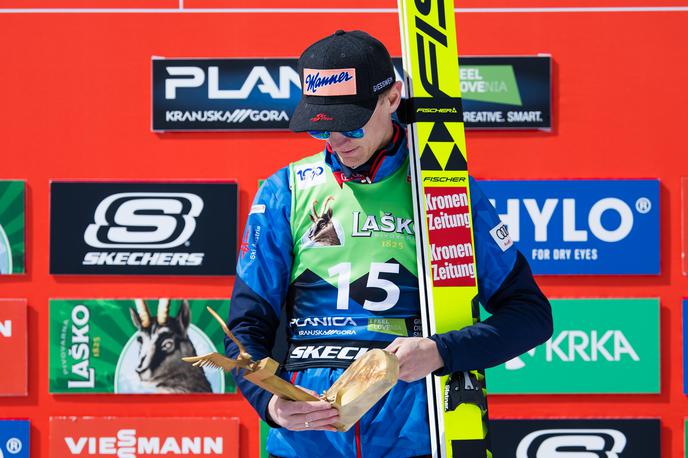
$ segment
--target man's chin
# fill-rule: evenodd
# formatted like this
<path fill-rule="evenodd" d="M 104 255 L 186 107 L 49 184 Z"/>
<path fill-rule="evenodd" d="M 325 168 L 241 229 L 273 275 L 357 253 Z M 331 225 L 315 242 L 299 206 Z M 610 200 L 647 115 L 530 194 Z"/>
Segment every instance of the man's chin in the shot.
<path fill-rule="evenodd" d="M 345 165 L 350 168 L 354 168 L 361 165 L 364 162 L 360 156 L 359 146 L 350 150 L 342 151 L 337 151 L 337 155 L 341 163 Z"/>

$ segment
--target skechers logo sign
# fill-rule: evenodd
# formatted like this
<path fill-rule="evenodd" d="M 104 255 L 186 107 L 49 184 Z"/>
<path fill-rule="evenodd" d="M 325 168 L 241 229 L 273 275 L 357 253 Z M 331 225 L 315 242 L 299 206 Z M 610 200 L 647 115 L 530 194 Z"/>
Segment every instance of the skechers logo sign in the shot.
<path fill-rule="evenodd" d="M 257 66 L 253 67 L 239 89 L 219 89 L 219 66 L 207 66 L 207 73 L 208 99 L 230 99 L 243 100 L 248 99 L 255 88 L 274 99 L 289 99 L 292 85 L 300 88 L 299 75 L 291 66 L 279 66 L 279 84 L 277 84 L 265 66 Z M 165 79 L 165 99 L 172 100 L 177 99 L 177 90 L 181 88 L 197 88 L 202 86 L 206 80 L 205 68 L 196 66 L 166 66 L 167 75 L 173 76 Z"/>
<path fill-rule="evenodd" d="M 3 320 L 5 321 L 0 321 L 0 336 L 7 338 L 13 337 L 12 336 L 12 321 L 10 320 Z"/>
<path fill-rule="evenodd" d="M 597 201 L 590 209 L 587 216 L 588 230 L 576 227 L 576 199 L 568 198 L 561 200 L 563 224 L 563 242 L 584 242 L 588 241 L 590 231 L 598 240 L 611 243 L 619 242 L 626 238 L 633 229 L 634 219 L 634 213 L 629 205 L 621 199 L 615 198 L 604 198 Z M 527 199 L 507 199 L 506 204 L 507 212 L 499 215 L 502 221 L 508 226 L 511 237 L 517 243 L 520 239 L 520 227 L 521 203 L 526 210 L 534 227 L 534 242 L 547 242 L 549 234 L 548 227 L 556 210 L 560 203 L 560 199 L 548 197 L 540 207 L 536 199 Z M 609 229 L 603 226 L 602 217 L 605 212 L 611 212 L 616 213 L 619 222 L 615 228 Z M 490 199 L 491 204 L 495 207 L 495 199 Z"/>
<path fill-rule="evenodd" d="M 294 348 L 289 356 L 294 359 L 323 359 L 348 361 L 357 359 L 367 352 L 368 348 L 348 346 L 331 346 L 299 346 Z"/>
<path fill-rule="evenodd" d="M 554 458 L 596 457 L 619 458 L 626 446 L 627 440 L 624 434 L 618 430 L 608 429 L 551 429 L 532 432 L 523 438 L 516 449 L 516 458 L 538 458 L 543 457 Z"/>
<path fill-rule="evenodd" d="M 87 227 L 83 238 L 87 244 L 96 248 L 169 248 L 178 246 L 188 241 L 196 227 L 196 219 L 203 209 L 203 201 L 199 196 L 187 193 L 118 193 L 105 198 L 96 209 L 94 218 L 95 222 Z"/>
<path fill-rule="evenodd" d="M 353 217 L 352 237 L 371 237 L 373 232 L 394 233 L 405 233 L 412 236 L 414 235 L 413 228 L 413 220 L 394 216 L 390 213 L 386 213 L 378 219 L 375 215 L 368 215 L 365 219 L 363 223 L 360 222 L 362 213 L 357 211 L 352 213 Z"/>
<path fill-rule="evenodd" d="M 102 200 L 94 212 L 94 223 L 88 225 L 84 234 L 84 241 L 93 248 L 124 249 L 128 248 L 161 250 L 180 246 L 188 243 L 196 228 L 196 219 L 202 211 L 204 206 L 203 200 L 197 195 L 188 193 L 159 193 L 134 192 L 113 194 Z M 87 252 L 83 261 L 83 265 L 177 265 L 196 266 L 202 263 L 204 253 L 154 253 L 143 251 L 135 252 Z"/>

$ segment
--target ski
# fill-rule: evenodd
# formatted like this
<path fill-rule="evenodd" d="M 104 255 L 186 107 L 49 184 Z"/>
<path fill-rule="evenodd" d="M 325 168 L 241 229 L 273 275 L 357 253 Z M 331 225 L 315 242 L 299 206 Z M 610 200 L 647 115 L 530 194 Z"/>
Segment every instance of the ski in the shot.
<path fill-rule="evenodd" d="M 454 7 L 453 0 L 399 0 L 399 14 L 402 45 L 405 93 L 405 118 L 407 123 L 416 228 L 416 242 L 418 261 L 418 275 L 424 336 L 461 329 L 478 321 L 477 286 L 466 149 L 461 101 Z M 472 371 L 440 377 L 427 376 L 428 409 L 432 457 L 491 458 L 487 434 L 487 406 L 484 371 Z"/>

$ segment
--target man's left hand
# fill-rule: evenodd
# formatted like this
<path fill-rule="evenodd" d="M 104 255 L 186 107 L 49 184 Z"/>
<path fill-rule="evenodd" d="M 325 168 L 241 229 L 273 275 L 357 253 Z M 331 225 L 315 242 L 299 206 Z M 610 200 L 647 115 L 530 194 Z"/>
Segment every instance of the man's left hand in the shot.
<path fill-rule="evenodd" d="M 444 363 L 439 353 L 435 342 L 431 339 L 420 337 L 407 337 L 403 338 L 397 338 L 389 345 L 385 349 L 397 356 L 400 365 L 399 374 L 399 379 L 406 382 L 411 382 L 422 379 L 434 371 L 444 366 Z"/>

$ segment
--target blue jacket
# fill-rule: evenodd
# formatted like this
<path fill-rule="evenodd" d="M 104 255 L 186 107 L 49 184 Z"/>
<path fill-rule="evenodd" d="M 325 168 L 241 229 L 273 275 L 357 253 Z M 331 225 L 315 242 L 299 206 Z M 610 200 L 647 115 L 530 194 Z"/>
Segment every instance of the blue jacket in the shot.
<path fill-rule="evenodd" d="M 460 330 L 432 336 L 445 363 L 438 375 L 467 370 L 482 369 L 500 364 L 546 341 L 552 334 L 551 306 L 534 281 L 526 260 L 514 245 L 503 252 L 490 233 L 501 221 L 474 179 L 470 178 L 470 186 L 477 271 L 480 303 L 493 315 L 485 321 Z M 291 189 L 286 166 L 267 179 L 260 188 L 254 200 L 244 233 L 230 309 L 228 326 L 255 359 L 283 353 L 286 343 L 285 308 L 292 264 L 292 239 L 290 227 Z M 400 382 L 347 433 L 331 433 L 319 431 L 294 432 L 281 428 L 271 429 L 267 449 L 274 455 L 282 457 L 324 456 L 331 458 L 357 456 L 358 450 L 366 457 L 391 456 L 402 458 L 426 454 L 430 451 L 424 379 L 413 383 Z M 319 393 L 323 392 L 336 381 L 343 369 L 311 368 L 296 372 L 282 372 L 284 378 Z M 403 129 L 397 129 L 401 132 L 386 149 L 370 178 L 375 182 L 389 176 L 403 164 L 408 152 Z M 268 403 L 272 395 L 237 375 L 236 379 L 239 389 L 264 420 L 276 427 L 266 416 Z M 330 172 L 342 176 L 342 167 L 336 156 L 326 149 L 323 153 Z M 226 355 L 236 357 L 239 349 L 226 338 Z"/>

